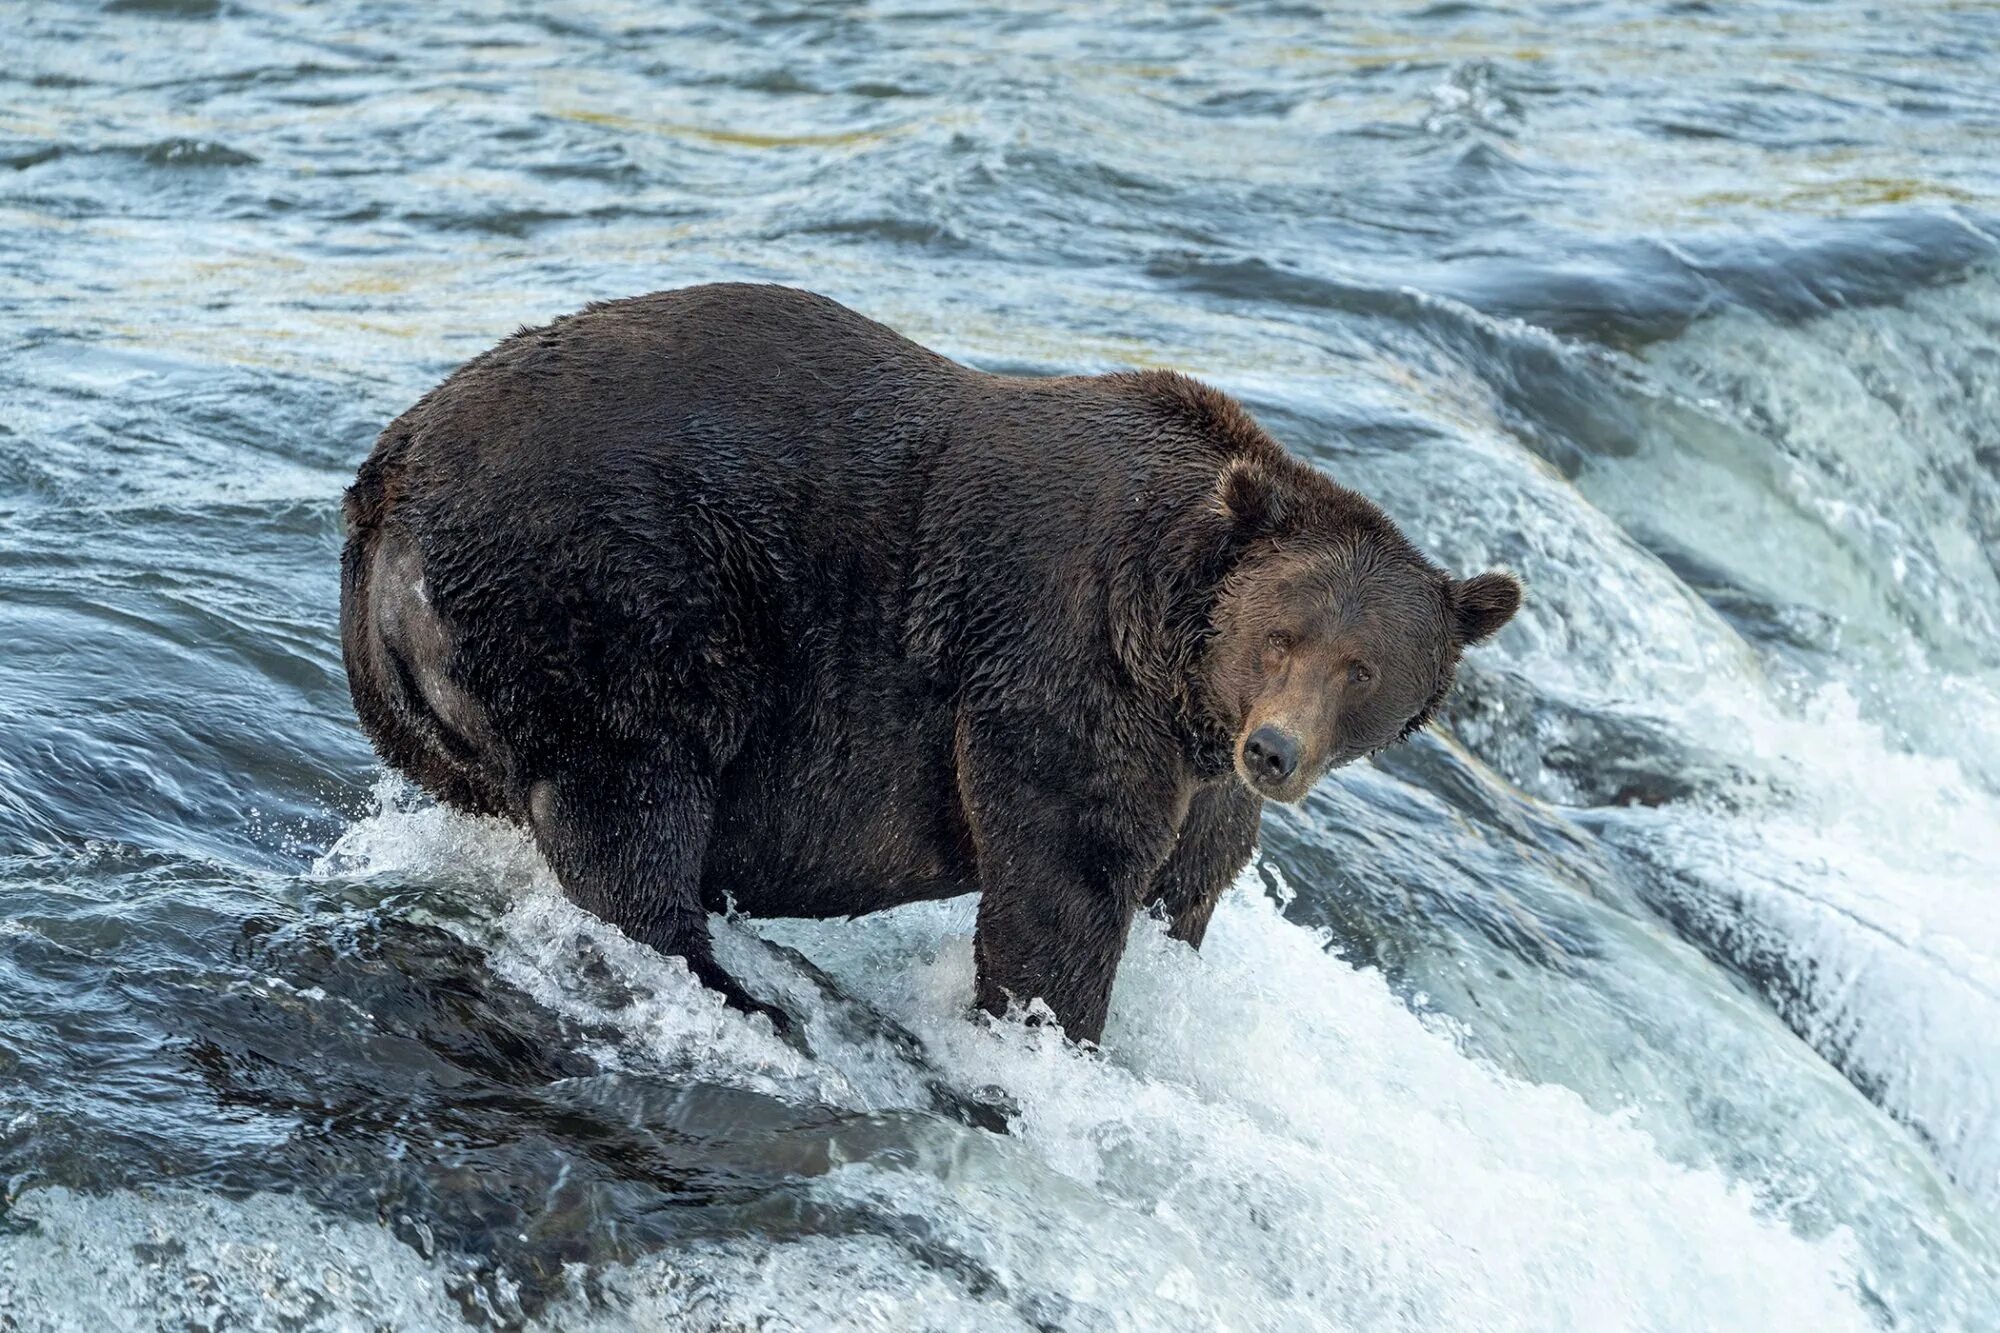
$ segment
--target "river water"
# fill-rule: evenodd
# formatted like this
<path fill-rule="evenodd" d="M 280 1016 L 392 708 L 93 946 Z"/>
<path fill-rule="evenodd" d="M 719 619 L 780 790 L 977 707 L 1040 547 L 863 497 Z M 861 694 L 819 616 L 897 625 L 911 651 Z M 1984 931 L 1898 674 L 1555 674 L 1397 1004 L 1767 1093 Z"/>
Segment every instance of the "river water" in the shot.
<path fill-rule="evenodd" d="M 1018 4 L 299 4 L 276 0 L 37 1 L 0 20 L 0 1329 L 746 1328 L 967 1329 L 1961 1328 L 2000 1327 L 2000 69 L 2000 10 L 1958 3 L 1198 6 Z M 1532 591 L 1435 730 L 1268 816 L 1263 849 L 1195 955 L 1141 923 L 1099 1053 L 969 1017 L 971 904 L 926 905 L 851 923 L 719 923 L 724 960 L 804 1019 L 803 1048 L 721 1009 L 679 970 L 566 906 L 516 834 L 443 814 L 383 777 L 351 715 L 335 637 L 338 494 L 380 427 L 463 358 L 585 301 L 728 277 L 816 288 L 976 366 L 1030 373 L 1174 365 L 1240 394 L 1274 431 L 1464 570 L 1505 563 Z"/>

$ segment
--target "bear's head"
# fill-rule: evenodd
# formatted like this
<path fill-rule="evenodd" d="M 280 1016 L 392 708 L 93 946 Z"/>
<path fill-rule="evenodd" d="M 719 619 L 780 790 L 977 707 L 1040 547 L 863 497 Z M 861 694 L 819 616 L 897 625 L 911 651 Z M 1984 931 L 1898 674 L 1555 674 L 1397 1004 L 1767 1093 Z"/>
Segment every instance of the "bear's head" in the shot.
<path fill-rule="evenodd" d="M 1423 556 L 1376 505 L 1287 455 L 1274 451 L 1229 462 L 1217 483 L 1213 510 L 1228 526 L 1231 561 L 1214 605 L 1202 674 L 1213 724 L 1233 736 L 1233 765 L 1240 779 L 1265 798 L 1295 803 L 1325 772 L 1405 738 L 1428 721 L 1452 683 L 1462 649 L 1492 637 L 1518 610 L 1523 590 L 1514 576 L 1497 571 L 1457 580 Z"/>

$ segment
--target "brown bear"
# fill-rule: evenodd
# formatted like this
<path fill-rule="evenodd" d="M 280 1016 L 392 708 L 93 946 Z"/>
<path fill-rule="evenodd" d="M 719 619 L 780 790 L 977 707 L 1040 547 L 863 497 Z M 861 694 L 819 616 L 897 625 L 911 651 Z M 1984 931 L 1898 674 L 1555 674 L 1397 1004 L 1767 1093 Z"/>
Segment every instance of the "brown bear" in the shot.
<path fill-rule="evenodd" d="M 1424 557 L 1374 504 L 1288 455 L 1227 395 L 1173 372 L 1034 378 L 979 373 L 824 298 L 779 286 L 725 284 L 613 301 L 514 335 L 458 370 L 385 429 L 346 496 L 341 611 L 344 655 L 358 715 L 384 758 L 448 805 L 525 824 L 573 901 L 686 964 L 737 1008 L 786 1018 L 748 995 L 712 958 L 707 912 L 834 917 L 977 891 L 977 1002 L 992 1013 L 1039 997 L 1074 1039 L 1098 1040 L 1132 917 L 1157 904 L 1178 937 L 1198 947 L 1216 900 L 1252 853 L 1263 800 L 1297 801 L 1330 768 L 1369 754 L 1422 727 L 1448 689 L 1462 648 L 1490 637 L 1520 605 L 1520 585 L 1502 572 L 1457 581 Z"/>

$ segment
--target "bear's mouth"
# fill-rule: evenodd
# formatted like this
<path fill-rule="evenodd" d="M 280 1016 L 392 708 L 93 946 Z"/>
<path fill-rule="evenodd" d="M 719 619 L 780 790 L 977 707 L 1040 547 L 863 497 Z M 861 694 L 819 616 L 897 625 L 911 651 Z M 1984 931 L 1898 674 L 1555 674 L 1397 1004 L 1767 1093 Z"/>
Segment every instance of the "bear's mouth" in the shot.
<path fill-rule="evenodd" d="M 1295 804 L 1303 800 L 1319 782 L 1333 771 L 1366 756 L 1363 752 L 1339 750 L 1311 762 L 1302 759 L 1295 772 L 1282 778 L 1265 775 L 1261 780 L 1246 755 L 1244 742 L 1240 738 L 1232 753 L 1234 771 L 1240 782 L 1262 798 L 1284 804 Z"/>
<path fill-rule="evenodd" d="M 1239 744 L 1235 753 L 1234 769 L 1237 777 L 1244 785 L 1264 799 L 1292 805 L 1303 799 L 1324 773 L 1327 766 L 1311 769 L 1301 766 L 1300 770 L 1284 778 L 1261 777 L 1251 769 Z"/>

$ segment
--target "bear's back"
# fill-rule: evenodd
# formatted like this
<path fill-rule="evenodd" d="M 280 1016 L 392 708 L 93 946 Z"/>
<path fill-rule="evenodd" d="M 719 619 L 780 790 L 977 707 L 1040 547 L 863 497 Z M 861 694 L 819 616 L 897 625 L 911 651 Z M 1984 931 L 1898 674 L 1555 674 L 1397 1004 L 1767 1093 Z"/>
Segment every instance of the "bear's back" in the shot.
<path fill-rule="evenodd" d="M 899 432 L 881 425 L 908 417 L 912 405 L 944 396 L 945 382 L 971 372 L 827 298 L 778 286 L 717 283 L 593 305 L 541 327 L 523 329 L 455 372 L 384 433 L 408 438 L 413 481 L 449 483 L 476 472 L 488 478 L 524 470 L 541 477 L 633 463 L 632 456 L 676 449 L 702 468 L 760 466 L 812 471 L 850 461 L 857 446 L 888 449 Z"/>

